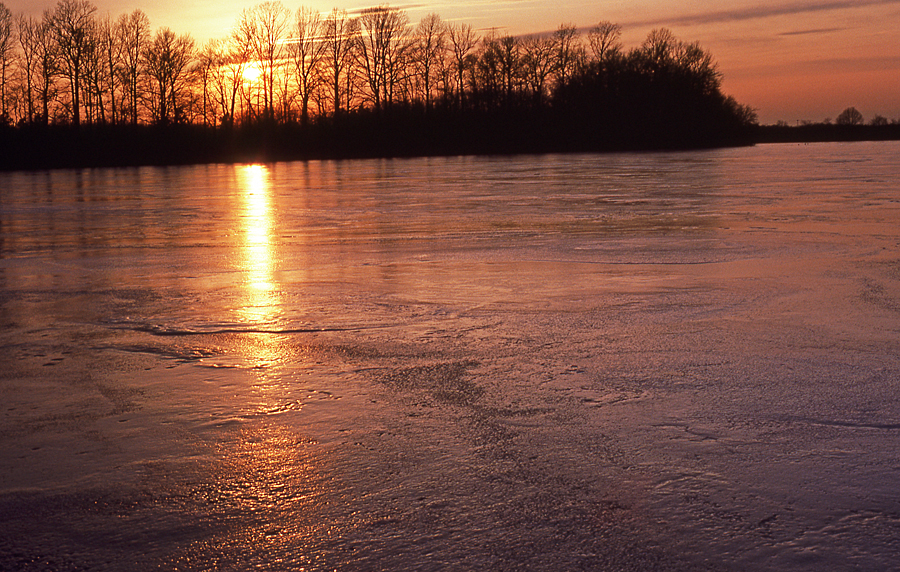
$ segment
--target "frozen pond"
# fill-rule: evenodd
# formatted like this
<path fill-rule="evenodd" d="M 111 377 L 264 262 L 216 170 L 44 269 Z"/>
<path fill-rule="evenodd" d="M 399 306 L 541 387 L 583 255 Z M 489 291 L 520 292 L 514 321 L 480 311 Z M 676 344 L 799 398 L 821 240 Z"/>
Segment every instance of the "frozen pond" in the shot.
<path fill-rule="evenodd" d="M 0 175 L 0 569 L 69 570 L 246 570 L 886 570 L 900 560 L 900 144 L 892 142 L 770 146 L 685 153 L 415 159 L 11 173 Z"/>

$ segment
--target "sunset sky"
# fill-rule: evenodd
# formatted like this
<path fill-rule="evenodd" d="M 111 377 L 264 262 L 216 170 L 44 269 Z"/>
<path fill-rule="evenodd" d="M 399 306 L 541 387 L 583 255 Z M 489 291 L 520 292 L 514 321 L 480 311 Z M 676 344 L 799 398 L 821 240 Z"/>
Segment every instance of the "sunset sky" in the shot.
<path fill-rule="evenodd" d="M 900 119 L 900 0 L 775 0 L 763 4 L 742 0 L 637 0 L 626 2 L 619 0 L 428 0 L 388 3 L 407 11 L 413 23 L 433 11 L 445 20 L 465 22 L 482 31 L 496 27 L 501 33 L 526 34 L 551 30 L 564 23 L 586 28 L 603 19 L 622 24 L 625 47 L 637 46 L 652 28 L 670 28 L 680 40 L 697 41 L 714 55 L 724 76 L 724 91 L 758 111 L 761 122 L 834 119 L 845 107 L 856 106 L 868 122 L 876 113 L 890 119 Z M 101 13 L 109 12 L 114 16 L 140 7 L 149 17 L 153 28 L 167 26 L 179 33 L 190 32 L 200 45 L 208 39 L 227 36 L 241 9 L 255 5 L 257 0 L 93 0 Z M 324 0 L 282 1 L 292 11 L 302 4 L 326 12 L 336 7 L 352 12 L 371 4 L 342 4 Z M 56 0 L 1 0 L 14 12 L 38 14 L 56 4 Z"/>

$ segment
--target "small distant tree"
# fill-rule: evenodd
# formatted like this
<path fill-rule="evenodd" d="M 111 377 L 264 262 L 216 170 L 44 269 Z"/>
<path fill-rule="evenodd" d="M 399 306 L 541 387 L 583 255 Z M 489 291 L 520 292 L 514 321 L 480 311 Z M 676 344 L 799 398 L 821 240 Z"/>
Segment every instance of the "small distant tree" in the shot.
<path fill-rule="evenodd" d="M 863 123 L 864 119 L 861 113 L 854 107 L 848 107 L 838 115 L 835 121 L 837 125 L 859 125 Z"/>
<path fill-rule="evenodd" d="M 884 117 L 880 115 L 875 115 L 870 122 L 871 125 L 876 126 L 881 126 L 888 125 L 889 121 Z"/>

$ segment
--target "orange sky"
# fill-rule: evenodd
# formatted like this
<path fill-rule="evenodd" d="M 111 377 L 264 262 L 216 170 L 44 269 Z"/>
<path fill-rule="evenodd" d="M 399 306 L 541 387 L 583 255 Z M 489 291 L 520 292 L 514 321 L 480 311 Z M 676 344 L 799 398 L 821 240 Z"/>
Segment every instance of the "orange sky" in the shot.
<path fill-rule="evenodd" d="M 603 19 L 622 24 L 625 47 L 636 46 L 653 27 L 668 27 L 682 40 L 699 42 L 715 56 L 724 75 L 724 91 L 758 110 L 761 122 L 834 119 L 847 106 L 856 106 L 868 121 L 876 114 L 900 120 L 900 0 L 771 0 L 764 5 L 746 0 L 634 0 L 626 2 L 621 0 L 414 0 L 389 4 L 406 10 L 414 22 L 433 11 L 446 20 L 462 21 L 481 29 L 493 27 L 515 35 L 551 30 L 564 23 L 586 28 Z M 153 27 L 168 26 L 178 33 L 190 32 L 200 43 L 210 38 L 226 36 L 241 10 L 256 4 L 258 0 L 93 0 L 101 11 L 117 15 L 140 7 L 149 16 Z M 56 4 L 56 0 L 1 0 L 15 13 L 27 12 L 36 14 Z M 281 1 L 293 11 L 302 4 L 326 12 L 335 6 L 352 12 L 370 4 L 341 4 L 323 0 Z"/>

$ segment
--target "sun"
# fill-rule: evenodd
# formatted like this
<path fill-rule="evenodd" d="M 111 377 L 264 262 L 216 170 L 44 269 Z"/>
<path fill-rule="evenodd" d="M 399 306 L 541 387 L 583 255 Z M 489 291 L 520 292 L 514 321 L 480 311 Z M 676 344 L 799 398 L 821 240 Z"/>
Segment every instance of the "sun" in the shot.
<path fill-rule="evenodd" d="M 249 83 L 253 83 L 260 79 L 261 74 L 262 76 L 262 71 L 258 63 L 254 62 L 250 62 L 243 67 L 242 76 L 245 82 Z"/>

